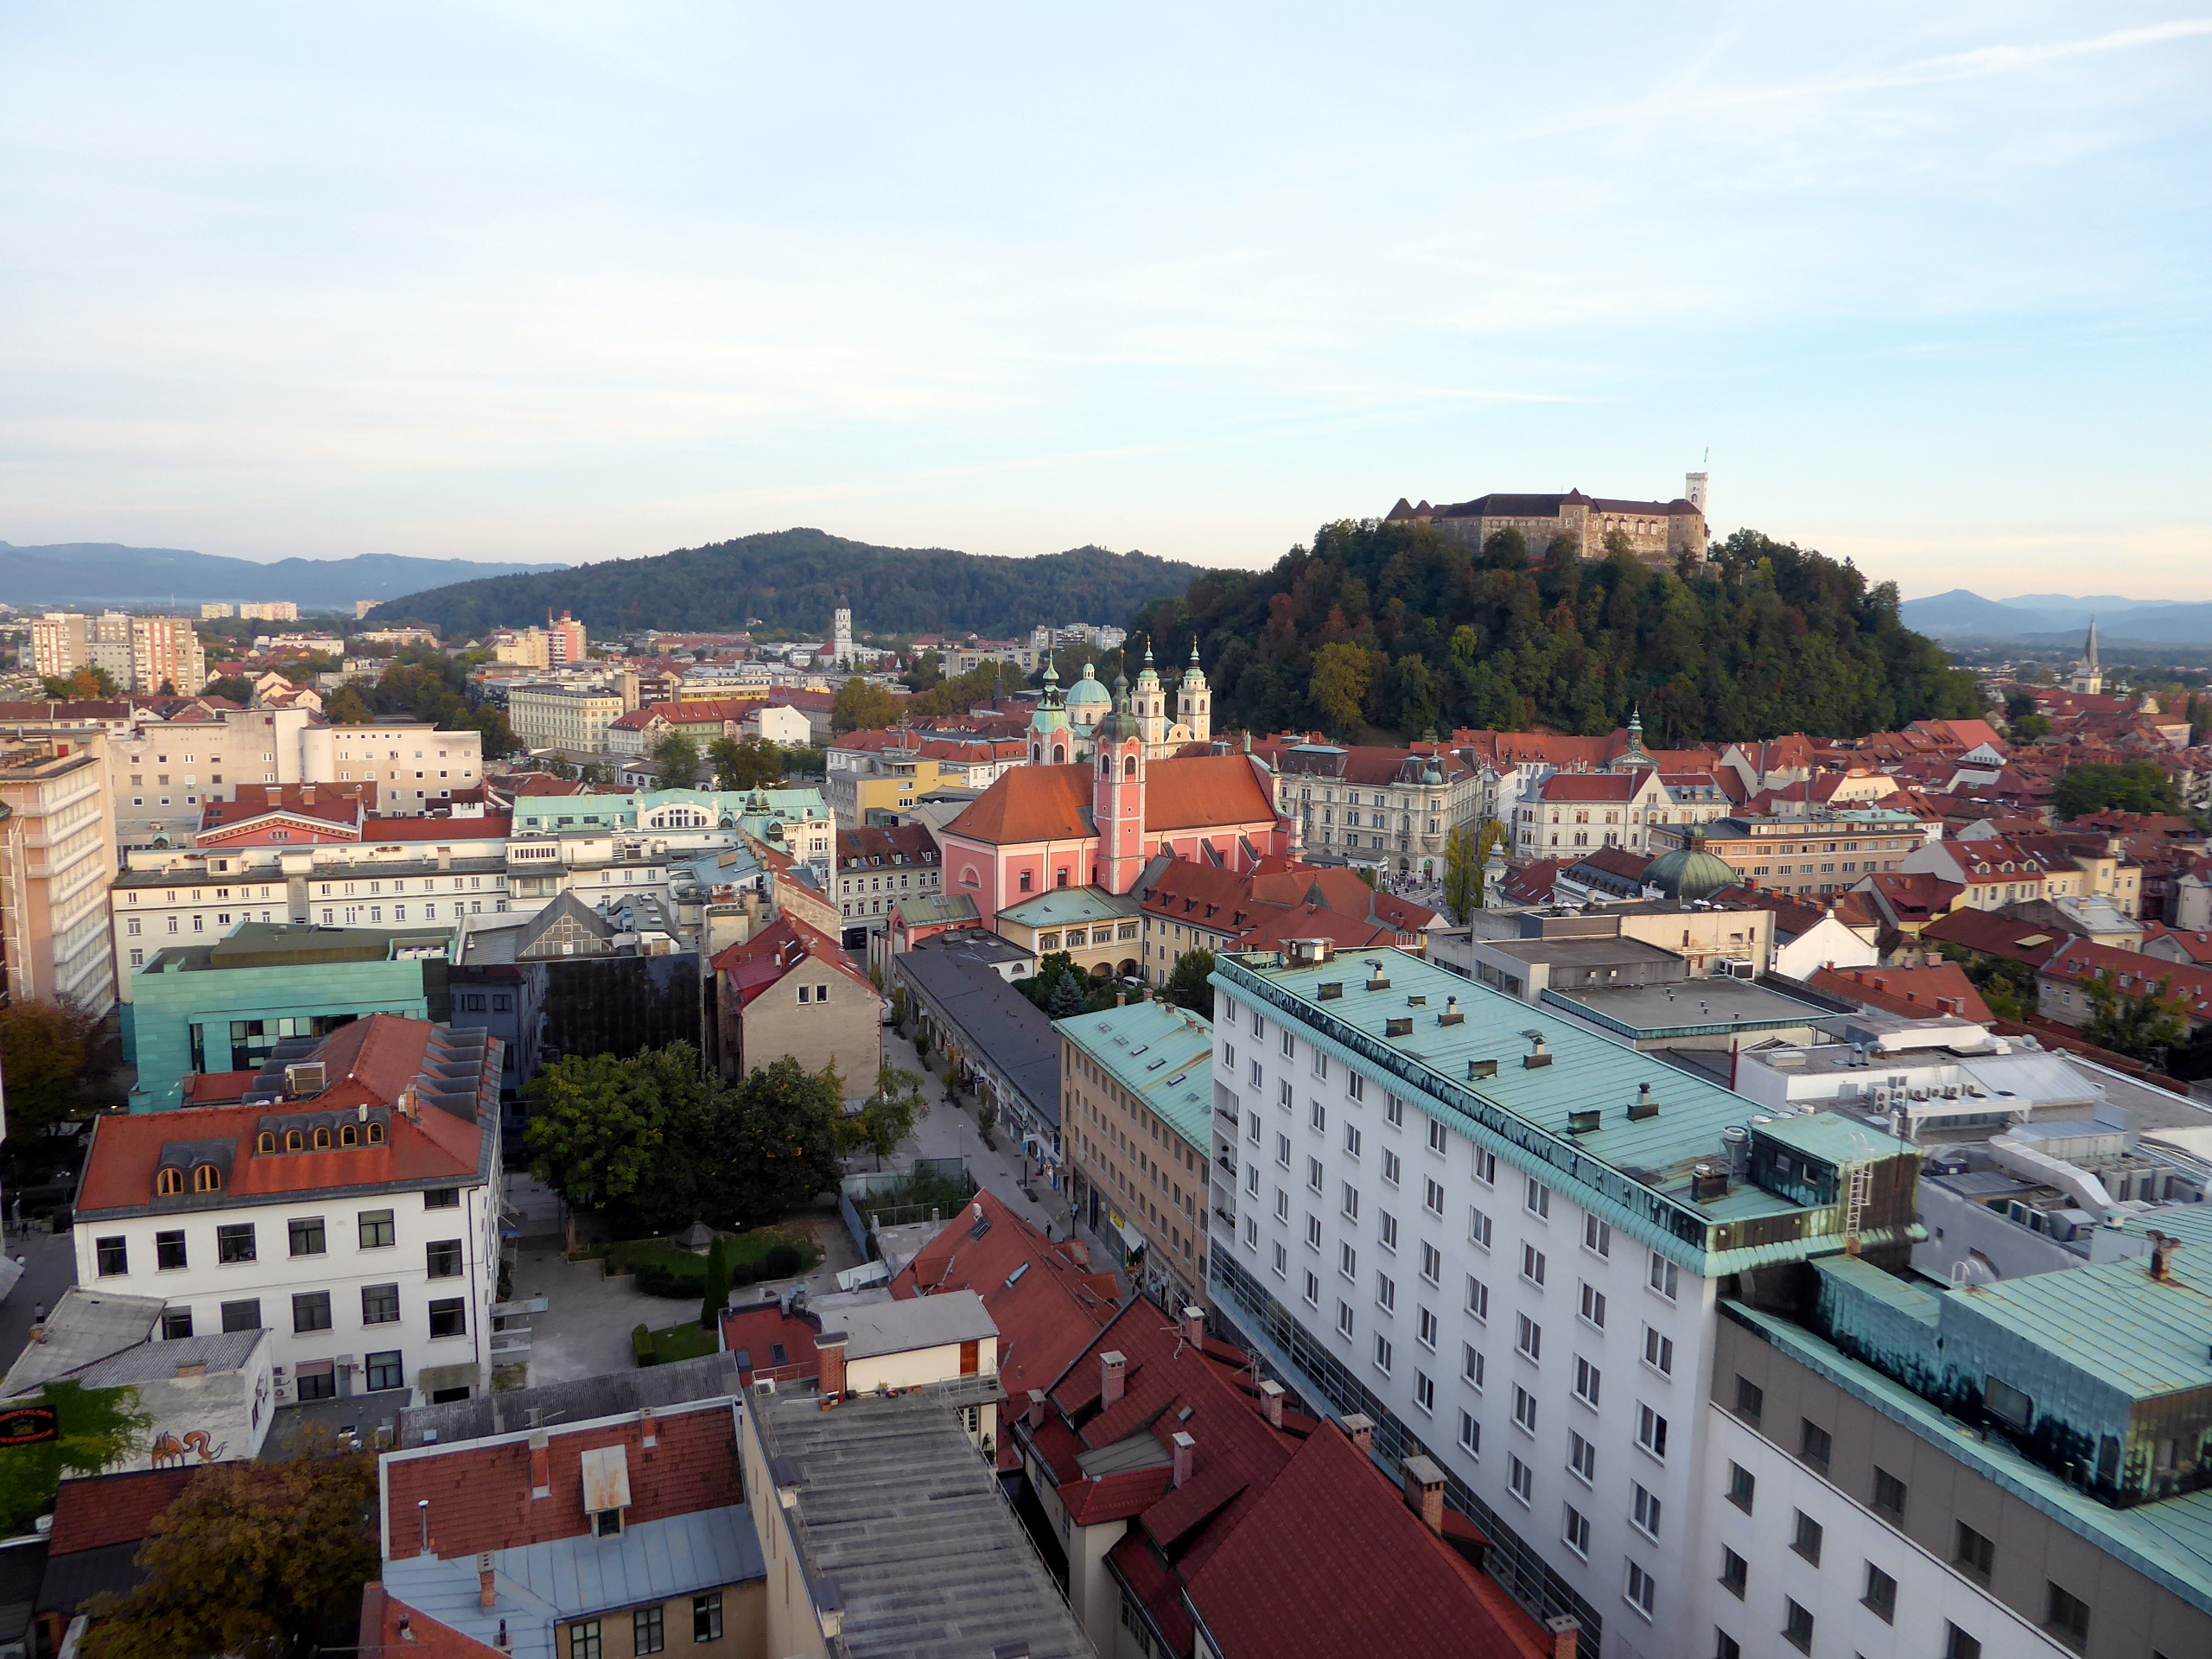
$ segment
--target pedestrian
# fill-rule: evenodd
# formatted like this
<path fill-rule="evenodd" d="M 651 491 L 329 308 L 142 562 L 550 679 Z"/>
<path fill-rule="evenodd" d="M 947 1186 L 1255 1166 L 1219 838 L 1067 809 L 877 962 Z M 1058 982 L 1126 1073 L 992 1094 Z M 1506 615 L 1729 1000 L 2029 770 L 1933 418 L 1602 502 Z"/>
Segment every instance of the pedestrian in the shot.
<path fill-rule="evenodd" d="M 42 1300 L 34 1302 L 34 1325 L 42 1325 L 46 1315 L 46 1308 Z"/>

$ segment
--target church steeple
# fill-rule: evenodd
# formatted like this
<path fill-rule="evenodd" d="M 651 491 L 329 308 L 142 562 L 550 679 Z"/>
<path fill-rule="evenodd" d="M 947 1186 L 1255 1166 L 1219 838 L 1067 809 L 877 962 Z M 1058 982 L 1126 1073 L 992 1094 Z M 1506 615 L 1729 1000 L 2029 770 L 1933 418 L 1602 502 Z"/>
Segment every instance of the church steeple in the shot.
<path fill-rule="evenodd" d="M 1194 636 L 1188 664 L 1178 688 L 1176 721 L 1185 728 L 1193 741 L 1209 741 L 1211 734 L 1211 701 L 1209 683 L 1199 663 L 1198 641 Z"/>
<path fill-rule="evenodd" d="M 1165 693 L 1154 664 L 1152 648 L 1147 641 L 1141 668 L 1133 692 L 1133 709 L 1148 749 L 1155 753 L 1164 747 L 1168 721 Z"/>
<path fill-rule="evenodd" d="M 1030 725 L 1030 760 L 1036 765 L 1067 763 L 1073 756 L 1066 708 L 1058 686 L 1057 673 L 1048 659 L 1044 676 L 1044 688 Z"/>
<path fill-rule="evenodd" d="M 1096 728 L 1093 747 L 1094 780 L 1093 817 L 1100 844 L 1096 880 L 1109 893 L 1120 894 L 1130 892 L 1143 868 L 1147 751 L 1140 721 L 1132 710 L 1132 701 L 1126 677 L 1116 675 L 1113 710 Z"/>
<path fill-rule="evenodd" d="M 2083 658 L 2074 664 L 2069 688 L 2075 694 L 2094 696 L 2102 694 L 2104 683 L 2100 663 L 2096 622 L 2093 616 L 2088 624 Z"/>

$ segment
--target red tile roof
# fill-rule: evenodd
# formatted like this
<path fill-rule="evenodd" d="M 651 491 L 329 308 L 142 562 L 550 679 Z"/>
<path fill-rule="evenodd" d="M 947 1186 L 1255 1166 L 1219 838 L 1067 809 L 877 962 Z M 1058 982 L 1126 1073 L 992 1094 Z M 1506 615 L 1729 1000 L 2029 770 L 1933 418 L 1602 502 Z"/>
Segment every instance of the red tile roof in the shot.
<path fill-rule="evenodd" d="M 739 1452 L 731 1407 L 725 1403 L 693 1409 L 663 1408 L 652 1420 L 657 1446 L 643 1446 L 644 1428 L 635 1421 L 566 1430 L 556 1425 L 549 1427 L 550 1496 L 532 1498 L 531 1452 L 526 1437 L 386 1457 L 384 1541 L 390 1559 L 420 1555 L 417 1504 L 427 1497 L 431 1553 L 442 1560 L 584 1535 L 589 1524 L 583 1503 L 582 1460 L 584 1451 L 617 1446 L 626 1447 L 632 1503 L 626 1518 L 632 1524 L 728 1507 L 741 1501 Z"/>
<path fill-rule="evenodd" d="M 1051 1242 L 994 1195 L 984 1190 L 919 1252 L 890 1287 L 896 1299 L 964 1289 L 977 1293 L 1001 1332 L 999 1378 L 1015 1414 L 1027 1409 L 1028 1390 L 1049 1389 L 1121 1307 L 1113 1275 L 1093 1273 L 1087 1247 L 1079 1241 Z M 976 1207 L 988 1228 L 978 1238 Z"/>
<path fill-rule="evenodd" d="M 1910 968 L 1818 969 L 1806 981 L 1812 988 L 1882 1010 L 1915 1018 L 1948 1014 L 1985 1024 L 1995 1018 L 1960 965 L 1949 963 Z"/>
<path fill-rule="evenodd" d="M 2145 948 L 2158 940 L 2169 941 L 2191 963 L 2212 967 L 2212 932 L 2177 930 L 2159 922 L 2143 922 Z"/>
<path fill-rule="evenodd" d="M 375 844 L 398 842 L 508 839 L 512 830 L 512 814 L 487 813 L 481 817 L 413 817 L 370 816 L 363 821 L 361 838 L 364 843 Z"/>
<path fill-rule="evenodd" d="M 818 1318 L 811 1314 L 785 1312 L 780 1299 L 771 1295 L 767 1300 L 732 1308 L 721 1316 L 725 1351 L 747 1357 L 740 1367 L 740 1382 L 748 1387 L 760 1371 L 772 1372 L 779 1382 L 819 1376 Z M 784 1357 L 776 1357 L 776 1348 L 780 1344 Z"/>
<path fill-rule="evenodd" d="M 2052 954 L 2038 972 L 2075 982 L 2100 982 L 2119 995 L 2134 1000 L 2157 995 L 2181 1005 L 2182 1011 L 2194 1025 L 2212 1020 L 2212 969 L 2142 956 L 2139 952 L 2091 944 L 2083 938 L 2069 937 Z"/>
<path fill-rule="evenodd" d="M 394 1112 L 385 1143 L 306 1152 L 262 1154 L 256 1150 L 257 1130 L 265 1117 L 393 1106 L 430 1064 L 429 1046 L 439 1028 L 430 1023 L 380 1013 L 340 1028 L 312 1051 L 325 1066 L 331 1084 L 313 1098 L 270 1105 L 209 1106 L 156 1114 L 108 1116 L 97 1118 L 78 1198 L 79 1214 L 145 1208 L 154 1203 L 156 1175 L 171 1144 L 231 1142 L 231 1165 L 224 1196 L 231 1202 L 249 1202 L 299 1192 L 471 1178 L 484 1166 L 489 1136 L 498 1132 L 497 1114 L 487 1106 L 471 1122 L 425 1101 L 417 1122 Z M 479 1101 L 497 1099 L 499 1051 L 495 1044 L 480 1050 L 485 1077 L 479 1085 Z"/>
<path fill-rule="evenodd" d="M 938 845 L 927 827 L 918 823 L 880 828 L 870 827 L 839 830 L 836 835 L 836 865 L 841 872 L 849 867 L 882 868 L 902 857 L 907 866 L 933 865 L 941 861 Z"/>
<path fill-rule="evenodd" d="M 364 1586 L 359 1626 L 359 1651 L 368 1654 L 407 1656 L 407 1659 L 511 1659 L 503 1650 L 484 1643 L 391 1597 L 380 1581 Z"/>
<path fill-rule="evenodd" d="M 1537 798 L 1546 802 L 1573 802 L 1625 803 L 1652 777 L 1649 772 L 1640 769 L 1627 773 L 1557 773 L 1543 780 Z"/>
<path fill-rule="evenodd" d="M 1965 907 L 1937 918 L 1923 930 L 1922 939 L 1942 944 L 1952 944 L 1975 953 L 2040 966 L 2067 936 L 2046 924 L 2023 921 L 1991 912 Z"/>
<path fill-rule="evenodd" d="M 63 1480 L 57 1491 L 48 1549 L 51 1557 L 144 1540 L 153 1520 L 166 1511 L 198 1471 L 193 1468 L 164 1468 Z"/>
<path fill-rule="evenodd" d="M 200 833 L 241 828 L 252 819 L 280 814 L 359 830 L 368 805 L 376 800 L 376 785 L 364 783 L 326 783 L 322 784 L 238 785 L 232 801 L 207 800 L 201 810 Z"/>
<path fill-rule="evenodd" d="M 946 827 L 946 834 L 993 844 L 1020 844 L 1049 840 L 1082 840 L 1096 834 L 1090 817 L 1090 770 L 1087 765 L 1021 766 L 1004 773 Z"/>
<path fill-rule="evenodd" d="M 728 946 L 711 960 L 715 971 L 724 976 L 744 1003 L 750 1003 L 809 957 L 831 968 L 867 990 L 871 998 L 878 995 L 873 983 L 828 935 L 791 915 L 785 913 L 745 943 Z"/>

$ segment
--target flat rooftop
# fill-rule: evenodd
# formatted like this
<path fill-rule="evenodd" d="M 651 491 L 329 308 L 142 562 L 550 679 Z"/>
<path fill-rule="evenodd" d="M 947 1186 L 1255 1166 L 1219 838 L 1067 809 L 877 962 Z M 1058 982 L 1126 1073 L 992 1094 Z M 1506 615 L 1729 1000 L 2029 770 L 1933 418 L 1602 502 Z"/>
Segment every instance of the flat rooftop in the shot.
<path fill-rule="evenodd" d="M 402 960 L 416 956 L 448 954 L 453 940 L 453 928 L 428 924 L 418 929 L 342 928 L 308 924 L 245 922 L 213 944 L 166 948 L 141 969 L 142 976 L 175 970 L 189 972 Z"/>
<path fill-rule="evenodd" d="M 1681 1037 L 1808 1027 L 1827 1013 L 1826 1009 L 1747 981 L 1717 975 L 1660 985 L 1544 991 L 1545 1002 L 1570 1007 L 1606 1028 L 1640 1042 Z"/>
<path fill-rule="evenodd" d="M 1477 939 L 1475 946 L 1528 963 L 1577 968 L 1595 968 L 1630 963 L 1682 966 L 1681 956 L 1642 941 L 1618 937 Z"/>
<path fill-rule="evenodd" d="M 972 1659 L 1024 1642 L 1031 1659 L 1091 1659 L 1092 1650 L 1024 1529 L 998 1490 L 996 1476 L 958 1423 L 955 1409 L 967 1398 L 927 1388 L 895 1398 L 854 1397 L 825 1413 L 816 1391 L 782 1389 L 747 1402 L 778 1479 L 798 1489 L 794 1516 L 809 1585 L 817 1601 L 842 1607 L 842 1652 L 849 1659 Z M 995 1378 L 969 1379 L 975 1401 L 995 1396 Z"/>

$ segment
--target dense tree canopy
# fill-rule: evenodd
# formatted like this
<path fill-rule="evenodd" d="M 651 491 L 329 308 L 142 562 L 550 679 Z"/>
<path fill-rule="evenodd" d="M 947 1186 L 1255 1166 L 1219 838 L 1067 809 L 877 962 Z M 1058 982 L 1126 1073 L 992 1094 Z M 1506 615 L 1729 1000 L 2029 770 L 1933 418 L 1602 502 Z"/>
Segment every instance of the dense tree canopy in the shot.
<path fill-rule="evenodd" d="M 944 549 L 893 549 L 854 542 L 810 529 L 792 529 L 641 559 L 605 561 L 568 570 L 467 582 L 386 603 L 371 613 L 372 626 L 404 621 L 435 625 L 446 638 L 465 638 L 562 609 L 586 620 L 595 631 L 735 629 L 758 622 L 772 630 L 827 631 L 834 607 L 849 604 L 860 626 L 880 633 L 977 632 L 995 637 L 1026 632 L 1040 621 L 1105 620 L 1180 590 L 1199 574 L 1197 568 L 1137 553 L 1118 555 L 1094 546 L 1029 559 L 975 556 Z"/>
<path fill-rule="evenodd" d="M 142 1446 L 153 1420 L 142 1408 L 137 1390 L 131 1388 L 86 1389 L 77 1382 L 57 1381 L 48 1383 L 41 1393 L 19 1401 L 18 1404 L 50 1407 L 57 1413 L 55 1440 L 8 1448 L 0 1457 L 0 1535 L 16 1536 L 29 1532 L 39 1516 L 52 1511 L 61 1478 L 95 1475 Z"/>
<path fill-rule="evenodd" d="M 2090 764 L 2072 767 L 2061 777 L 2054 794 L 2053 807 L 2057 817 L 2066 821 L 2101 810 L 2176 815 L 2183 809 L 2175 783 L 2158 763 L 2146 761 L 2120 764 Z"/>
<path fill-rule="evenodd" d="M 1917 718 L 1974 715 L 1980 706 L 1971 676 L 1952 668 L 1941 647 L 1902 626 L 1894 585 L 1869 586 L 1856 568 L 1745 530 L 1713 546 L 1706 569 L 1693 576 L 1649 569 L 1622 551 L 1585 563 L 1561 543 L 1534 556 L 1510 533 L 1477 551 L 1418 524 L 1345 521 L 1329 525 L 1265 572 L 1208 572 L 1179 599 L 1140 609 L 1131 626 L 1152 637 L 1160 663 L 1179 663 L 1195 632 L 1215 691 L 1216 729 L 1242 726 L 1262 732 L 1319 726 L 1339 736 L 1415 739 L 1432 728 L 1548 727 L 1586 734 L 1615 729 L 1640 705 L 1649 741 L 1659 747 L 1802 730 L 1843 735 L 1895 728 Z"/>
<path fill-rule="evenodd" d="M 101 1104 L 92 1066 L 105 1021 L 69 1002 L 41 999 L 19 1001 L 0 1009 L 0 1077 L 4 1077 L 8 1127 L 11 1138 L 42 1132 L 54 1124 Z"/>

